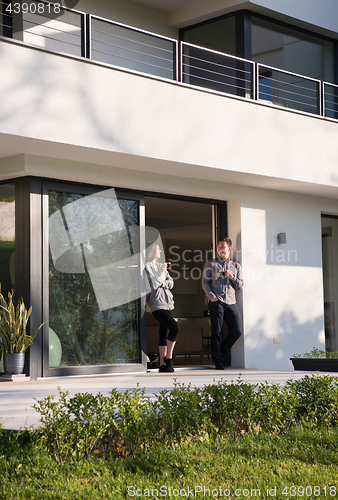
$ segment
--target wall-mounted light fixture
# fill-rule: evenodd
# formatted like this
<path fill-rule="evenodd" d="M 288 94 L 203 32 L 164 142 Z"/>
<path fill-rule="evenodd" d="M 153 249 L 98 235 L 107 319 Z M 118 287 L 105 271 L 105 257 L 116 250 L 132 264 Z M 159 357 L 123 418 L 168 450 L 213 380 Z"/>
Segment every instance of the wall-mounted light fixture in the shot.
<path fill-rule="evenodd" d="M 278 244 L 286 244 L 286 233 L 283 232 L 282 234 L 282 232 L 278 234 L 277 237 Z"/>

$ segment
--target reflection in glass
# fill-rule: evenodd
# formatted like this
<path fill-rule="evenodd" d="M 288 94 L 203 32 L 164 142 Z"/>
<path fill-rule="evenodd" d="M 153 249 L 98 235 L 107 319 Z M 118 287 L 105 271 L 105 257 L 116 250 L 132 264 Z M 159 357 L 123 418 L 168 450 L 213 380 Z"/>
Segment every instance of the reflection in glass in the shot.
<path fill-rule="evenodd" d="M 14 290 L 15 286 L 15 188 L 14 184 L 4 184 L 0 186 L 0 253 L 0 273 L 1 293 L 6 297 L 9 291 Z"/>
<path fill-rule="evenodd" d="M 265 20 L 252 15 L 252 60 L 266 65 L 313 78 L 332 82 L 334 78 L 334 47 L 331 41 Z"/>
<path fill-rule="evenodd" d="M 186 28 L 182 30 L 182 41 L 217 52 L 206 51 L 189 45 L 183 45 L 182 50 L 182 81 L 189 84 L 212 89 L 220 92 L 246 96 L 246 92 L 250 93 L 250 74 L 251 68 L 244 64 L 225 56 L 224 54 L 236 55 L 236 17 L 232 16 L 225 18 L 217 19 L 201 25 Z"/>
<path fill-rule="evenodd" d="M 111 262 L 120 261 L 139 252 L 139 248 L 133 249 L 130 226 L 138 226 L 138 201 L 132 200 L 118 199 L 118 214 L 112 213 L 111 202 L 107 201 L 106 211 L 102 212 L 102 195 L 87 197 L 83 195 L 50 191 L 49 198 L 50 234 L 51 250 L 50 254 L 49 325 L 61 343 L 61 357 L 60 366 L 97 365 L 139 362 L 138 309 L 138 300 L 132 300 L 127 303 L 102 310 L 97 301 L 90 273 L 98 258 L 101 266 Z M 110 279 L 107 295 L 120 287 L 127 287 L 129 283 L 114 282 Z M 119 230 L 107 233 L 107 222 L 116 216 L 121 218 L 113 221 L 116 229 L 116 223 Z M 56 255 L 55 245 L 60 233 L 62 227 L 61 242 L 65 249 Z M 89 201 L 91 210 L 86 214 L 83 201 Z M 69 236 L 77 234 L 77 242 Z M 55 335 L 49 341 L 55 343 Z M 84 233 L 88 229 L 88 240 Z M 97 256 L 104 256 L 104 261 Z"/>
<path fill-rule="evenodd" d="M 236 56 L 236 16 L 231 16 L 229 17 L 220 19 L 212 20 L 207 23 L 197 26 L 186 28 L 182 30 L 182 40 L 189 43 Z"/>

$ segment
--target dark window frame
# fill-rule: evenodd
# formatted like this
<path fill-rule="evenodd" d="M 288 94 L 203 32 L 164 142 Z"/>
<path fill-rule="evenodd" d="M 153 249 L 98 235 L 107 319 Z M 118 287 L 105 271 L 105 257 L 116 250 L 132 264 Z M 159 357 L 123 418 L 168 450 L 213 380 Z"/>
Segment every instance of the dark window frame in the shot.
<path fill-rule="evenodd" d="M 140 299 L 139 316 L 139 364 L 126 364 L 104 365 L 49 368 L 49 344 L 48 340 L 49 330 L 49 303 L 49 254 L 48 225 L 49 207 L 48 192 L 52 190 L 90 195 L 99 191 L 112 188 L 112 186 L 83 184 L 79 182 L 63 181 L 37 177 L 27 176 L 0 181 L 0 184 L 14 184 L 16 205 L 15 218 L 16 260 L 15 268 L 16 278 L 16 295 L 23 298 L 27 306 L 32 305 L 32 313 L 29 325 L 30 334 L 45 321 L 31 347 L 27 350 L 24 373 L 32 378 L 106 374 L 139 371 L 144 372 L 147 366 L 146 347 L 147 343 L 146 334 L 145 298 Z M 180 200 L 215 205 L 217 217 L 217 238 L 227 235 L 227 202 L 223 200 L 176 195 L 151 191 L 132 190 L 113 186 L 119 198 L 139 200 L 139 226 L 145 225 L 145 207 L 144 200 L 146 196 Z"/>
<path fill-rule="evenodd" d="M 6 37 L 11 38 L 13 37 L 13 18 L 12 13 L 8 13 L 6 12 L 6 8 L 12 3 L 11 0 L 2 0 L 2 7 L 1 12 L 2 18 L 1 16 L 2 22 L 2 35 Z"/>
<path fill-rule="evenodd" d="M 280 26 L 286 29 L 292 30 L 296 32 L 305 34 L 313 37 L 333 43 L 333 62 L 334 84 L 338 84 L 338 41 L 335 39 L 317 32 L 313 31 L 279 20 L 245 9 L 243 9 L 198 23 L 180 29 L 179 34 L 179 40 L 184 42 L 184 32 L 219 21 L 231 17 L 236 16 L 236 56 L 251 60 L 252 60 L 252 16 L 260 19 Z"/>
<path fill-rule="evenodd" d="M 42 362 L 42 377 L 51 377 L 85 375 L 96 375 L 119 372 L 120 373 L 134 371 L 144 371 L 147 365 L 146 354 L 145 302 L 145 297 L 139 299 L 139 313 L 138 317 L 139 337 L 139 363 L 112 364 L 102 365 L 90 365 L 49 368 L 49 345 L 48 341 L 49 329 L 49 285 L 48 281 L 49 263 L 49 242 L 48 231 L 49 209 L 49 191 L 69 192 L 77 194 L 88 195 L 111 189 L 111 186 L 98 186 L 76 183 L 49 180 L 43 182 L 43 191 L 42 195 L 43 213 L 42 219 L 43 223 L 43 259 L 44 297 L 43 320 L 45 324 L 43 328 L 43 343 L 39 349 L 43 351 Z M 134 192 L 130 190 L 121 190 L 114 187 L 117 197 L 127 199 L 139 201 L 139 224 L 144 226 L 144 195 L 138 192 Z"/>

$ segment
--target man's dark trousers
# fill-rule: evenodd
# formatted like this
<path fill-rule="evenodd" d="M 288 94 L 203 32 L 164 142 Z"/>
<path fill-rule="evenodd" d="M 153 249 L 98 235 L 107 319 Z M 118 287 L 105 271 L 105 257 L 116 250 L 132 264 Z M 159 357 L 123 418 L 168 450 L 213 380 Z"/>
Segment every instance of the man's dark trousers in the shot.
<path fill-rule="evenodd" d="M 228 305 L 220 301 L 209 301 L 209 308 L 211 323 L 211 345 L 212 357 L 216 365 L 219 364 L 223 364 L 223 358 L 224 356 L 226 366 L 230 366 L 230 349 L 239 338 L 242 333 L 238 312 L 235 304 Z M 227 336 L 221 345 L 221 337 L 223 326 L 223 322 L 227 323 L 228 331 Z"/>

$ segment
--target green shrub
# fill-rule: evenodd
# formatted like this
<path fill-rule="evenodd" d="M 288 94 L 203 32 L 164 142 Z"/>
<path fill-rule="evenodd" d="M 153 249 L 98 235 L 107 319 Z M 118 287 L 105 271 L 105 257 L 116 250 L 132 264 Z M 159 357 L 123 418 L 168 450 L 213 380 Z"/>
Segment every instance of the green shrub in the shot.
<path fill-rule="evenodd" d="M 320 426 L 329 426 L 327 425 L 337 426 L 338 422 L 338 378 L 329 375 L 321 376 L 306 376 L 292 383 L 296 398 L 295 402 L 298 421 L 305 422 Z"/>
<path fill-rule="evenodd" d="M 257 412 L 255 418 L 257 424 L 260 428 L 273 433 L 287 432 L 296 421 L 296 408 L 295 404 L 297 400 L 294 388 L 293 381 L 287 381 L 284 387 L 280 388 L 279 384 L 273 383 L 274 384 L 263 383 L 259 384 L 255 396 L 256 400 Z"/>
<path fill-rule="evenodd" d="M 59 387 L 59 398 L 56 402 L 53 395 L 37 402 L 33 407 L 39 412 L 41 416 L 40 420 L 43 425 L 41 432 L 41 437 L 50 453 L 61 463 L 71 460 L 78 460 L 82 458 L 88 458 L 97 444 L 105 435 L 110 428 L 113 416 L 110 412 L 111 405 L 107 405 L 107 398 L 99 394 L 95 396 L 88 393 L 83 394 L 79 393 L 69 399 L 69 392 L 62 392 Z"/>
<path fill-rule="evenodd" d="M 338 352 L 334 351 L 328 351 L 319 349 L 315 347 L 313 347 L 311 351 L 307 353 L 301 354 L 295 354 L 294 353 L 293 358 L 303 358 L 328 359 L 337 359 L 338 357 Z"/>
<path fill-rule="evenodd" d="M 255 417 L 256 411 L 256 392 L 255 394 L 256 385 L 245 383 L 240 379 L 239 378 L 236 384 L 221 380 L 216 384 L 211 384 L 205 387 L 203 391 L 203 399 L 207 414 L 218 433 L 222 435 L 229 432 L 235 436 L 244 432 L 253 430 L 256 425 Z"/>
<path fill-rule="evenodd" d="M 211 431 L 212 424 L 208 419 L 200 389 L 198 388 L 191 388 L 191 383 L 187 386 L 180 384 L 175 381 L 173 389 L 160 391 L 156 396 L 156 400 L 153 405 L 155 410 L 152 416 L 152 422 L 157 434 L 153 439 L 155 441 L 160 441 L 164 444 L 172 444 L 176 442 L 180 442 L 190 436 L 206 434 L 205 432 Z"/>
<path fill-rule="evenodd" d="M 115 388 L 110 394 L 110 398 L 109 402 L 110 410 L 109 414 L 114 416 L 109 425 L 109 432 L 106 437 L 105 441 L 107 449 L 121 456 L 128 456 L 143 448 L 149 447 L 152 441 L 152 429 L 148 422 L 152 405 L 149 399 L 145 395 L 145 389 L 136 388 L 128 390 L 123 393 L 119 393 Z"/>
<path fill-rule="evenodd" d="M 137 452 L 149 450 L 155 446 L 171 446 L 193 438 L 214 441 L 223 436 L 236 437 L 243 434 L 265 432 L 276 434 L 289 432 L 296 424 L 314 428 L 327 427 L 338 427 L 338 377 L 311 375 L 295 381 L 289 380 L 282 388 L 277 384 L 248 384 L 239 379 L 235 383 L 223 381 L 197 388 L 175 382 L 173 390 L 162 390 L 152 399 L 146 397 L 144 389 L 137 388 L 128 390 L 123 393 L 113 388 L 109 396 L 85 394 L 77 394 L 73 397 L 59 389 L 59 398 L 57 402 L 52 395 L 38 402 L 33 406 L 41 415 L 42 428 L 41 432 L 42 442 L 58 462 L 76 461 L 88 457 L 95 452 L 106 456 L 121 457 L 135 456 Z"/>

